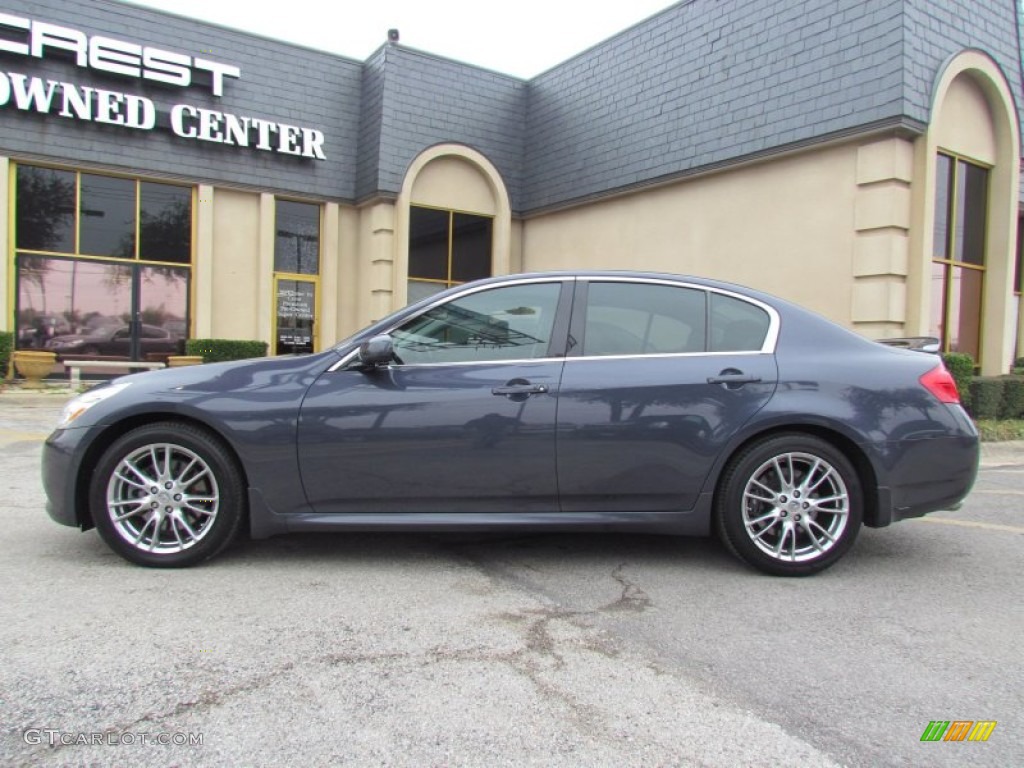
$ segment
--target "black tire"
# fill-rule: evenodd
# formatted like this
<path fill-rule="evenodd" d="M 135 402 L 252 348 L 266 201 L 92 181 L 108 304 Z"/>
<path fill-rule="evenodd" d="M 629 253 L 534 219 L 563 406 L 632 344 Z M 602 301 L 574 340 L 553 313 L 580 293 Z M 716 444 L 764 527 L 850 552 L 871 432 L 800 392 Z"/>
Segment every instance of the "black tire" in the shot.
<path fill-rule="evenodd" d="M 733 554 L 750 565 L 766 573 L 783 576 L 805 576 L 820 572 L 837 562 L 853 545 L 863 520 L 863 491 L 857 472 L 847 457 L 833 445 L 819 438 L 799 433 L 772 435 L 749 445 L 730 460 L 721 478 L 715 504 L 715 528 L 722 541 Z"/>
<path fill-rule="evenodd" d="M 101 537 L 118 554 L 136 564 L 152 567 L 189 567 L 219 554 L 237 535 L 244 517 L 245 491 L 242 475 L 232 454 L 214 434 L 192 425 L 175 422 L 161 422 L 136 428 L 116 440 L 104 453 L 95 466 L 91 481 L 89 499 L 93 520 Z"/>

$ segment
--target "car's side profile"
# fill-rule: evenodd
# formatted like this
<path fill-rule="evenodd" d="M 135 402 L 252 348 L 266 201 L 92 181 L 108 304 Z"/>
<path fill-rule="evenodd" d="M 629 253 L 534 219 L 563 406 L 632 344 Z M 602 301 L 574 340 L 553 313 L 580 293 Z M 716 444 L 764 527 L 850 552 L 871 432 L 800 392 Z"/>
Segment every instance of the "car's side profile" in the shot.
<path fill-rule="evenodd" d="M 122 325 L 101 327 L 88 333 L 59 335 L 46 342 L 46 348 L 55 352 L 62 357 L 73 355 L 129 355 L 133 333 L 130 328 Z M 179 350 L 181 341 L 164 328 L 141 323 L 138 332 L 140 349 L 144 354 L 153 353 L 163 353 L 172 354 Z"/>
<path fill-rule="evenodd" d="M 593 272 L 516 275 L 459 286 L 402 309 L 323 353 L 174 369 L 124 377 L 73 400 L 44 450 L 43 471 L 50 515 L 63 524 L 96 529 L 110 546 L 132 562 L 155 566 L 188 566 L 218 554 L 245 525 L 255 538 L 293 531 L 493 529 L 498 528 L 628 530 L 719 536 L 741 559 L 771 574 L 806 575 L 831 566 L 851 547 L 862 523 L 875 527 L 957 505 L 969 491 L 977 469 L 978 438 L 938 357 L 870 342 L 800 307 L 758 292 L 715 281 L 650 273 Z"/>

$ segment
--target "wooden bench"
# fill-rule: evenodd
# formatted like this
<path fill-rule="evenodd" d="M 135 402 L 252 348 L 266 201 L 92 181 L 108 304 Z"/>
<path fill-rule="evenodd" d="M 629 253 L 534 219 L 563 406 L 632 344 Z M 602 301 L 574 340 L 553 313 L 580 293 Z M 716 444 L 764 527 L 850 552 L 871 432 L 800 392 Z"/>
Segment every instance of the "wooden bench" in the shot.
<path fill-rule="evenodd" d="M 144 361 L 106 360 L 64 360 L 63 365 L 67 368 L 69 375 L 69 384 L 71 388 L 78 388 L 81 384 L 81 368 L 94 368 L 130 372 L 134 369 L 145 369 L 152 370 L 165 368 L 166 364 L 162 362 Z"/>

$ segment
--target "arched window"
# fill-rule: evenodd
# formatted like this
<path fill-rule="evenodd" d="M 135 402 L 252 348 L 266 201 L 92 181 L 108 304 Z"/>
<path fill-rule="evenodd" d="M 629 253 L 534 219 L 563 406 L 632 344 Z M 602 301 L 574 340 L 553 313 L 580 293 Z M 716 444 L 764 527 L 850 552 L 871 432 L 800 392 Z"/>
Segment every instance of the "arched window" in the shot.
<path fill-rule="evenodd" d="M 985 275 L 986 224 L 988 215 L 989 169 L 953 155 L 940 152 L 936 161 L 935 227 L 932 266 L 932 291 L 930 333 L 940 338 L 943 351 L 969 353 L 976 362 L 980 359 L 982 305 Z"/>

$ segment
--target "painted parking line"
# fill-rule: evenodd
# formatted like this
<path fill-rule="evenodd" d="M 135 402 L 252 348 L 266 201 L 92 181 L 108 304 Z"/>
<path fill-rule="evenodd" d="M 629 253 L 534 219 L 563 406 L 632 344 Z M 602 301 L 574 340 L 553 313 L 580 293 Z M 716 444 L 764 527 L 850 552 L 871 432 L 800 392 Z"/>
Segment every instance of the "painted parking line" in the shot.
<path fill-rule="evenodd" d="M 1024 490 L 1015 490 L 979 489 L 971 490 L 971 495 L 983 494 L 1000 495 L 1024 495 Z"/>
<path fill-rule="evenodd" d="M 37 441 L 41 442 L 45 440 L 49 433 L 43 432 L 33 432 L 13 430 L 0 428 L 0 441 L 5 442 Z"/>
<path fill-rule="evenodd" d="M 974 528 L 1004 532 L 1024 534 L 1024 527 L 974 521 L 957 520 L 953 519 L 929 517 L 916 518 L 917 522 L 956 526 Z"/>

